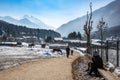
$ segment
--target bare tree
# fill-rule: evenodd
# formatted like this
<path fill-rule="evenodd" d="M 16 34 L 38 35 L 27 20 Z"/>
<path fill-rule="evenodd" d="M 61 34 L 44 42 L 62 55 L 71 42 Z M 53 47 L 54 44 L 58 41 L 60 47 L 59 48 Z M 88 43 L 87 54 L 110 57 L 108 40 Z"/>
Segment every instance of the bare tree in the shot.
<path fill-rule="evenodd" d="M 101 58 L 102 56 L 102 52 L 103 40 L 103 32 L 107 29 L 107 25 L 103 19 L 102 17 L 97 26 L 97 28 L 100 33 L 101 45 Z"/>
<path fill-rule="evenodd" d="M 91 35 L 92 25 L 93 21 L 92 20 L 92 3 L 90 3 L 90 13 L 89 15 L 87 11 L 87 20 L 84 26 L 84 29 L 87 40 L 87 53 L 90 53 L 91 40 L 91 36 L 89 35 Z"/>
<path fill-rule="evenodd" d="M 2 40 L 4 43 L 7 39 L 7 34 L 3 29 L 3 25 L 2 28 Z"/>

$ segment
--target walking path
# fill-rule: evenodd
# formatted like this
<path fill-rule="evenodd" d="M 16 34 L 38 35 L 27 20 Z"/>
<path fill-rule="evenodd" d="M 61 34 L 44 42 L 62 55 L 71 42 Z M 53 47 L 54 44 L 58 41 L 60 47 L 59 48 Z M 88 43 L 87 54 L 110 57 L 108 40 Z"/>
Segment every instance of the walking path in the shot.
<path fill-rule="evenodd" d="M 0 71 L 0 80 L 73 80 L 72 77 L 72 67 L 71 65 L 74 60 L 80 56 L 78 53 L 74 53 L 74 55 L 72 56 L 69 57 L 71 58 L 66 58 L 65 56 L 63 57 L 52 58 L 46 59 L 40 59 L 40 60 L 36 62 L 32 62 L 28 63 L 12 68 L 11 68 L 7 70 Z"/>

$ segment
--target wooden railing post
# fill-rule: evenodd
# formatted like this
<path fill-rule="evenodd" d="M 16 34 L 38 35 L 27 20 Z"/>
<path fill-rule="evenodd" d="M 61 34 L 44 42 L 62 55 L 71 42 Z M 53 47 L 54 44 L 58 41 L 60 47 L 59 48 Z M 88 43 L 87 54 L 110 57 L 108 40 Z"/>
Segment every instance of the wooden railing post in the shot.
<path fill-rule="evenodd" d="M 117 66 L 119 66 L 119 40 L 117 40 Z"/>
<path fill-rule="evenodd" d="M 109 61 L 108 52 L 108 40 L 106 43 L 106 61 L 108 62 Z"/>

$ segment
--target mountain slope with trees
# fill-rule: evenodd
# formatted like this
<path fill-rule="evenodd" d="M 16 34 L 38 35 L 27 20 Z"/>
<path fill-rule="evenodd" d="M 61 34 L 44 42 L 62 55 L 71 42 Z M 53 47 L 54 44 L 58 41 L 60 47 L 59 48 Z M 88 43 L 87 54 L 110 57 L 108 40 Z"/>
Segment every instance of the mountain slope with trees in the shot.
<path fill-rule="evenodd" d="M 108 38 L 112 37 L 115 38 L 120 37 L 120 25 L 118 26 L 116 26 L 108 28 L 104 31 L 103 30 L 103 35 L 104 37 L 103 36 L 104 39 L 110 37 Z M 91 34 L 92 38 L 99 38 L 100 40 L 100 32 L 96 31 Z"/>
<path fill-rule="evenodd" d="M 8 36 L 18 37 L 29 36 L 35 36 L 41 38 L 52 37 L 52 38 L 56 37 L 60 37 L 61 35 L 58 33 L 52 30 L 37 29 L 29 28 L 28 28 L 24 26 L 20 26 L 11 24 L 4 21 L 0 20 L 0 35 L 3 35 L 4 34 Z"/>

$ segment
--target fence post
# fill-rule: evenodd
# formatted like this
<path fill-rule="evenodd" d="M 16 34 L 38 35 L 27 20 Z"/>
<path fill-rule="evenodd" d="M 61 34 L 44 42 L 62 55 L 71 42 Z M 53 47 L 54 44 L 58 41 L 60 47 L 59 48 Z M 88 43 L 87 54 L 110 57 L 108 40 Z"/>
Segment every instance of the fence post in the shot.
<path fill-rule="evenodd" d="M 106 43 L 106 61 L 108 62 L 109 59 L 108 54 L 108 40 Z"/>
<path fill-rule="evenodd" d="M 119 66 L 119 40 L 117 40 L 117 66 Z"/>

